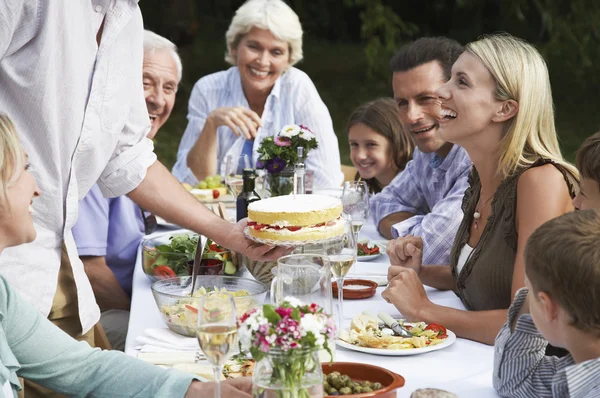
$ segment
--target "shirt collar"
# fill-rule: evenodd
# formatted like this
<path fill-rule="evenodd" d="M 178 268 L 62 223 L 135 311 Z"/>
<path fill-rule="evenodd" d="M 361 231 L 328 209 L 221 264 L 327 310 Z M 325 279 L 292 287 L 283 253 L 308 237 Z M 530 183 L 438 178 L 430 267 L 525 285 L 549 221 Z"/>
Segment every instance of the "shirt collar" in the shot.
<path fill-rule="evenodd" d="M 582 398 L 588 396 L 589 393 L 600 385 L 600 358 L 596 358 L 580 363 L 569 366 L 558 372 L 557 376 L 564 381 L 565 377 L 568 388 L 570 398 Z"/>
<path fill-rule="evenodd" d="M 437 170 L 442 171 L 447 171 L 450 167 L 453 162 L 456 155 L 460 149 L 459 145 L 453 144 L 452 147 L 446 157 L 442 159 L 438 154 L 434 153 L 430 161 L 430 167 Z"/>
<path fill-rule="evenodd" d="M 231 68 L 232 73 L 229 79 L 229 88 L 230 92 L 240 97 L 236 98 L 238 103 L 242 103 L 248 106 L 247 98 L 245 97 L 241 80 L 241 76 L 239 72 L 239 68 L 235 66 Z M 272 96 L 280 98 L 281 88 L 281 84 L 282 77 L 289 72 L 284 72 L 276 81 L 267 99 Z"/>

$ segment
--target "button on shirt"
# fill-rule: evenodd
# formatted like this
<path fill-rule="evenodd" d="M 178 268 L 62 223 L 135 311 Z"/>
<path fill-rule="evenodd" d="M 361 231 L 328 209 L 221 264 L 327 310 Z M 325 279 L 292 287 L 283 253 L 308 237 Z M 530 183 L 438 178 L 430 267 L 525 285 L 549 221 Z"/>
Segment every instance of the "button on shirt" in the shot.
<path fill-rule="evenodd" d="M 391 232 L 395 239 L 410 234 L 421 237 L 423 241 L 423 264 L 450 264 L 450 251 L 463 216 L 461 207 L 464 193 L 468 186 L 468 177 L 472 164 L 467 152 L 460 146 L 454 145 L 444 160 L 434 153 L 424 153 L 415 148 L 412 160 L 408 162 L 405 169 L 395 177 L 393 181 L 371 200 L 371 210 L 376 226 L 388 215 L 399 212 L 407 212 L 415 215 L 394 225 Z"/>
<path fill-rule="evenodd" d="M 319 146 L 308 153 L 306 168 L 315 171 L 313 183 L 315 188 L 327 188 L 339 186 L 343 181 L 338 143 L 329 113 L 310 78 L 302 71 L 292 67 L 288 71 L 279 77 L 267 99 L 262 117 L 263 127 L 259 128 L 257 136 L 253 142 L 253 152 L 252 164 L 256 164 L 260 144 L 264 138 L 276 135 L 285 124 L 303 124 L 316 134 Z M 200 136 L 209 113 L 217 108 L 240 106 L 250 109 L 242 88 L 241 78 L 237 67 L 232 67 L 227 70 L 215 73 L 200 79 L 195 85 L 189 101 L 188 124 L 179 147 L 176 163 L 172 171 L 174 176 L 181 181 L 194 185 L 199 182 L 187 164 L 187 155 Z M 219 173 L 225 173 L 224 165 L 229 153 L 235 159 L 240 156 L 246 139 L 236 136 L 228 126 L 220 126 L 217 131 L 217 156 Z"/>
<path fill-rule="evenodd" d="M 99 320 L 99 311 L 90 285 L 78 256 L 71 230 L 77 219 L 78 203 L 97 181 L 104 196 L 121 196 L 133 190 L 143 179 L 147 169 L 156 159 L 151 141 L 145 137 L 150 127 L 142 90 L 143 30 L 142 16 L 136 1 L 119 1 L 112 4 L 106 1 L 34 0 L 0 1 L 0 110 L 10 116 L 14 122 L 32 166 L 32 172 L 43 195 L 33 200 L 33 216 L 38 238 L 32 243 L 5 250 L 0 258 L 0 273 L 45 315 L 49 313 L 55 293 L 63 240 L 71 263 L 78 292 L 78 304 L 83 333 L 87 331 Z M 100 46 L 96 40 L 100 18 L 95 10 L 96 5 L 104 8 L 104 25 Z"/>
<path fill-rule="evenodd" d="M 502 396 L 519 397 L 546 397 L 595 398 L 600 397 L 600 358 L 589 360 L 576 365 L 571 354 L 561 358 L 553 356 L 545 356 L 545 352 L 548 342 L 539 332 L 529 314 L 521 315 L 516 321 L 514 332 L 510 329 L 527 296 L 528 288 L 522 288 L 517 293 L 508 313 L 508 321 L 502 328 L 496 338 L 495 345 L 494 370 L 493 381 L 494 387 Z"/>
<path fill-rule="evenodd" d="M 77 222 L 72 230 L 79 255 L 84 256 L 104 256 L 107 266 L 111 269 L 124 292 L 131 297 L 133 273 L 139 245 L 144 235 L 144 223 L 140 207 L 126 196 L 108 199 L 103 196 L 97 184 L 90 191 L 79 204 L 79 216 Z"/>

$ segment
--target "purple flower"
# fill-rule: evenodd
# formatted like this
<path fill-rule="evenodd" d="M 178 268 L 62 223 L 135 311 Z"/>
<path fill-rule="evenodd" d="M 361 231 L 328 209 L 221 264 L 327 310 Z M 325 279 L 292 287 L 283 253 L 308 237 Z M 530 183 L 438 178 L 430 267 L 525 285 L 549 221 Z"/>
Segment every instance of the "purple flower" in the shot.
<path fill-rule="evenodd" d="M 286 147 L 291 146 L 291 142 L 290 138 L 286 137 L 276 136 L 274 138 L 274 143 L 278 146 L 282 147 Z"/>
<path fill-rule="evenodd" d="M 282 159 L 278 158 L 273 158 L 275 159 L 271 159 L 266 162 L 266 166 L 267 170 L 271 173 L 278 173 L 285 167 L 286 163 Z"/>
<path fill-rule="evenodd" d="M 256 164 L 256 168 L 261 169 L 263 169 L 265 167 L 265 163 L 261 160 L 257 160 Z"/>

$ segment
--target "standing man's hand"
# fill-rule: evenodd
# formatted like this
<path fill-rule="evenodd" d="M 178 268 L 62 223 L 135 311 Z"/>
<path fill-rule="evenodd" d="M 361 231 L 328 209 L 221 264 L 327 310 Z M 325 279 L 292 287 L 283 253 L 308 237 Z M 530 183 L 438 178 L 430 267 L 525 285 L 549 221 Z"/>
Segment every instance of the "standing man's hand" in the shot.
<path fill-rule="evenodd" d="M 247 219 L 243 219 L 234 225 L 224 241 L 218 243 L 227 248 L 239 253 L 243 254 L 253 260 L 262 261 L 275 261 L 282 256 L 290 253 L 294 249 L 282 246 L 274 247 L 257 243 L 247 238 L 244 232 L 244 229 L 247 225 Z"/>

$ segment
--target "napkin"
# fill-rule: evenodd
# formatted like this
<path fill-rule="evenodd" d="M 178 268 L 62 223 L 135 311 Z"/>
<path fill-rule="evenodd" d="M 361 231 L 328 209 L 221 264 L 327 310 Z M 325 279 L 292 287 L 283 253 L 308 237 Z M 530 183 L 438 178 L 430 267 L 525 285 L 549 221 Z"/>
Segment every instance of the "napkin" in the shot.
<path fill-rule="evenodd" d="M 149 328 L 144 331 L 144 333 L 136 338 L 137 345 L 135 349 L 139 349 L 145 352 L 159 352 L 167 350 L 180 351 L 197 351 L 199 348 L 196 338 L 182 336 L 168 329 L 156 328 Z"/>

